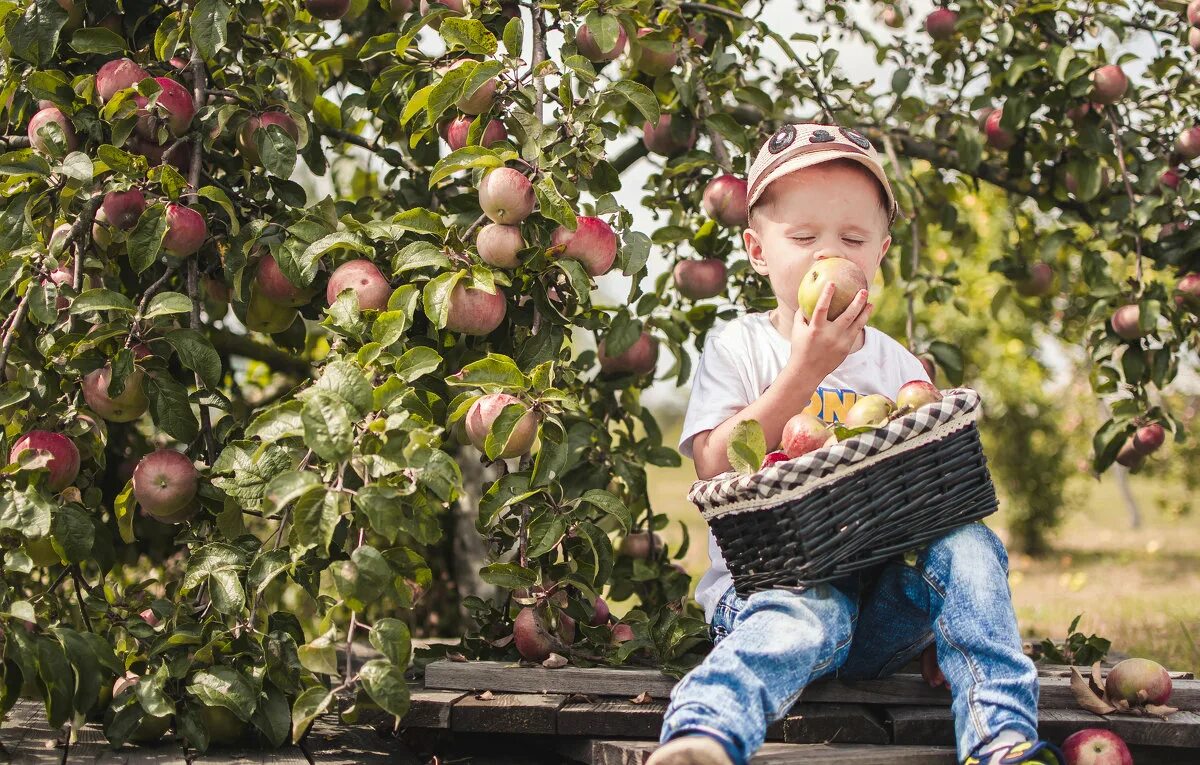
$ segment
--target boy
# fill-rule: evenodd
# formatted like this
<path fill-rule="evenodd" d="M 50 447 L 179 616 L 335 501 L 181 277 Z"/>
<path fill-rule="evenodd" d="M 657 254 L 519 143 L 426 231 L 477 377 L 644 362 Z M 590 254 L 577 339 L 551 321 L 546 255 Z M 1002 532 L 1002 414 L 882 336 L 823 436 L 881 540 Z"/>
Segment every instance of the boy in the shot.
<path fill-rule="evenodd" d="M 1007 555 L 999 539 L 980 523 L 960 527 L 921 550 L 915 566 L 893 561 L 862 576 L 853 575 L 800 592 L 778 589 L 739 597 L 711 531 L 708 539 L 711 565 L 695 591 L 712 630 L 715 649 L 674 688 L 660 735 L 660 746 L 646 765 L 745 765 L 764 740 L 768 723 L 783 716 L 810 682 L 829 675 L 863 680 L 891 674 L 930 646 L 922 672 L 932 685 L 946 681 L 951 689 L 958 755 L 966 765 L 1063 765 L 1055 747 L 1037 740 L 1037 673 L 1031 661 L 1023 654 L 1007 581 Z M 858 396 L 877 393 L 894 399 L 904 381 L 929 379 L 919 361 L 900 344 L 867 324 L 873 308 L 864 289 L 838 319 L 827 318 L 834 288 L 828 286 L 809 321 L 799 312 L 797 294 L 802 277 L 817 259 L 843 256 L 861 267 L 870 283 L 891 242 L 888 232 L 897 210 L 894 197 L 875 148 L 860 133 L 834 125 L 786 124 L 765 143 L 749 172 L 747 198 L 750 222 L 742 237 L 753 269 L 768 278 L 779 304 L 772 312 L 743 315 L 710 333 L 696 371 L 679 449 L 694 460 L 699 478 L 709 478 L 731 469 L 725 453 L 733 427 L 748 418 L 760 422 L 769 445 L 779 444 L 786 420 L 805 410 L 829 422 L 839 421 Z"/>

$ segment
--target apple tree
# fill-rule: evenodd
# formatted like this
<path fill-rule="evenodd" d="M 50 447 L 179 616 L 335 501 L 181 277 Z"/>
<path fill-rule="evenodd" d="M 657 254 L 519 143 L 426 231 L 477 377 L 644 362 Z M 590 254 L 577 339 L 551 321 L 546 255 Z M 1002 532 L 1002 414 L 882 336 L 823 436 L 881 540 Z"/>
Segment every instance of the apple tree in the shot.
<path fill-rule="evenodd" d="M 187 0 L 177 3 L 25 0 L 0 6 L 4 154 L 0 156 L 0 409 L 7 466 L 0 477 L 4 709 L 23 693 L 41 697 L 53 725 L 99 718 L 113 744 L 173 733 L 198 750 L 254 732 L 270 744 L 299 739 L 317 714 L 373 707 L 403 715 L 416 614 L 443 609 L 445 566 L 430 554 L 444 537 L 448 508 L 468 495 L 489 559 L 478 575 L 507 593 L 499 602 L 469 596 L 464 655 L 580 665 L 642 663 L 679 675 L 704 654 L 707 630 L 677 563 L 688 547 L 662 544 L 666 518 L 649 507 L 645 466 L 680 464 L 639 395 L 655 378 L 687 383 L 696 350 L 717 319 L 775 305 L 740 253 L 748 157 L 784 119 L 820 119 L 858 128 L 888 154 L 902 208 L 888 287 L 905 295 L 909 343 L 961 383 L 974 350 L 937 337 L 922 324 L 923 304 L 967 312 L 955 263 L 929 255 L 935 228 L 961 246 L 975 237 L 961 189 L 983 182 L 1009 193 L 1014 224 L 988 266 L 1012 282 L 991 300 L 991 311 L 1020 310 L 1026 294 L 1054 307 L 1030 318 L 1092 353 L 1096 395 L 1123 395 L 1095 438 L 1095 469 L 1107 468 L 1132 436 L 1157 423 L 1181 440 L 1179 422 L 1147 401 L 1146 390 L 1169 384 L 1195 335 L 1193 232 L 1182 223 L 1192 194 L 1183 160 L 1195 156 L 1174 93 L 1187 77 L 1187 48 L 1169 45 L 1147 77 L 1176 89 L 1121 84 L 1096 37 L 1148 27 L 1166 38 L 1187 36 L 1183 10 L 1066 3 L 997 8 L 968 1 L 910 25 L 904 7 L 833 3 L 799 10 L 808 31 L 788 37 L 737 4 L 584 1 L 576 5 L 450 0 Z M 886 100 L 850 83 L 838 67 L 838 43 L 850 34 L 867 41 L 897 69 Z M 642 198 L 661 224 L 642 232 L 618 197 L 627 168 L 648 158 L 653 167 Z M 627 295 L 610 306 L 592 290 L 620 273 L 631 279 Z M 348 648 L 365 637 L 381 656 L 355 667 Z M 475 494 L 463 476 L 482 461 L 491 475 Z M 639 605 L 618 622 L 606 602 L 633 597 Z M 1158 178 L 1177 163 L 1175 188 Z M 979 108 L 1003 110 L 978 124 Z"/>

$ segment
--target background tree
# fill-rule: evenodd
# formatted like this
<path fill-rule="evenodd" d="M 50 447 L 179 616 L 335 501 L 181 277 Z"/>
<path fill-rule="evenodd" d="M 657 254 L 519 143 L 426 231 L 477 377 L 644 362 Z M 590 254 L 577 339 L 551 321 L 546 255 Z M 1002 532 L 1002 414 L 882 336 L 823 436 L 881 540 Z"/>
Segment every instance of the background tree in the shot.
<path fill-rule="evenodd" d="M 648 504 L 645 466 L 679 464 L 640 397 L 663 357 L 664 377 L 684 383 L 707 329 L 741 309 L 770 309 L 774 300 L 740 255 L 740 201 L 749 154 L 785 119 L 815 118 L 859 128 L 888 155 L 901 208 L 894 280 L 913 296 L 903 321 L 914 351 L 935 358 L 949 384 L 961 384 L 995 335 L 959 293 L 968 284 L 955 263 L 930 256 L 937 238 L 988 249 L 995 290 L 990 313 L 1019 341 L 1019 318 L 1089 350 L 1092 392 L 1117 399 L 1095 435 L 1094 470 L 1120 459 L 1134 464 L 1182 427 L 1149 393 L 1170 383 L 1196 339 L 1196 227 L 1184 226 L 1194 193 L 1185 161 L 1200 153 L 1187 110 L 1189 20 L 1182 7 L 1070 3 L 995 7 L 970 1 L 906 23 L 904 6 L 878 7 L 897 35 L 854 20 L 841 2 L 798 10 L 804 32 L 788 39 L 733 3 L 483 3 L 334 0 L 165 3 L 35 0 L 0 8 L 5 131 L 0 210 L 0 408 L 9 463 L 0 490 L 4 631 L 2 707 L 23 691 L 42 696 L 52 724 L 99 715 L 112 742 L 160 736 L 170 727 L 196 749 L 254 731 L 271 744 L 299 738 L 317 713 L 372 705 L 403 715 L 413 627 L 450 600 L 444 538 L 457 499 L 478 494 L 463 478 L 465 461 L 484 459 L 474 527 L 491 559 L 479 574 L 505 598 L 467 597 L 464 654 L 579 664 L 641 662 L 679 675 L 704 653 L 707 630 L 675 558 L 654 533 L 667 523 Z M 881 101 L 838 74 L 838 44 L 853 34 L 897 66 L 889 101 Z M 994 450 L 1002 464 L 1020 464 L 1004 447 L 1042 430 L 1040 449 L 1051 450 L 1049 404 L 996 400 L 1012 434 Z M 643 233 L 617 199 L 624 170 L 650 153 L 655 164 L 644 199 L 663 223 Z M 1123 39 L 1134 29 L 1151 31 L 1164 47 L 1131 84 L 1096 39 Z M 980 242 L 963 191 L 984 183 L 1008 194 L 1011 225 Z M 592 302 L 595 280 L 618 271 L 633 279 L 617 306 Z M 364 636 L 383 656 L 357 668 L 334 649 Z M 617 623 L 603 597 L 641 603 Z M 644 289 L 652 250 L 671 267 Z M 763 50 L 777 46 L 790 56 L 785 68 L 764 63 Z M 1037 489 L 1052 499 L 1060 478 L 1048 468 Z M 1039 296 L 1055 309 L 1038 312 L 1021 298 Z"/>

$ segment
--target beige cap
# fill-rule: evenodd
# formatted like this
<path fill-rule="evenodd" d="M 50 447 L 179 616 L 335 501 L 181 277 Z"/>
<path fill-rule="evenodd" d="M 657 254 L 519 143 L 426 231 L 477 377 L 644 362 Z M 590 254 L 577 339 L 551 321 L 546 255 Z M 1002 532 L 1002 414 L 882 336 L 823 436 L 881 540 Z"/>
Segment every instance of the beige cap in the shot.
<path fill-rule="evenodd" d="M 893 224 L 897 211 L 896 201 L 877 152 L 869 140 L 857 131 L 839 126 L 815 123 L 784 124 L 760 149 L 749 172 L 747 195 L 747 212 L 755 204 L 770 183 L 796 170 L 839 158 L 848 158 L 859 162 L 870 170 L 883 186 L 889 203 L 888 216 L 889 225 Z"/>

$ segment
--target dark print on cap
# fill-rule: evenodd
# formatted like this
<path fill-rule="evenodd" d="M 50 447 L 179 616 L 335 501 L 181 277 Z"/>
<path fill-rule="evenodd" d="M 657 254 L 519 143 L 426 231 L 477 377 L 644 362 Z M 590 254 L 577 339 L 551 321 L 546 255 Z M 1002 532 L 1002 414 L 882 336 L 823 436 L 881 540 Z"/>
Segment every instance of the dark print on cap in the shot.
<path fill-rule="evenodd" d="M 788 124 L 779 129 L 771 138 L 768 144 L 768 148 L 771 153 L 777 154 L 791 146 L 795 139 L 797 134 L 796 128 L 792 125 Z"/>
<path fill-rule="evenodd" d="M 842 127 L 838 129 L 848 140 L 865 150 L 871 149 L 871 145 L 868 139 L 860 133 L 854 130 Z"/>
<path fill-rule="evenodd" d="M 815 143 L 832 142 L 836 140 L 829 132 L 823 129 L 815 130 L 810 138 L 810 143 Z"/>

